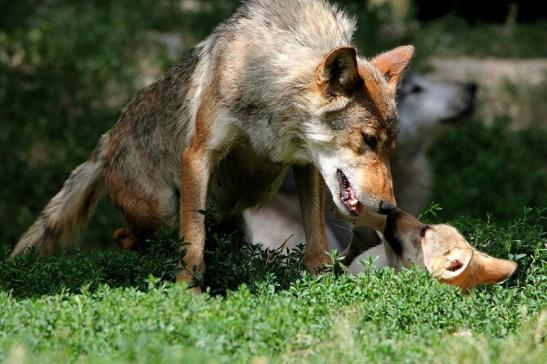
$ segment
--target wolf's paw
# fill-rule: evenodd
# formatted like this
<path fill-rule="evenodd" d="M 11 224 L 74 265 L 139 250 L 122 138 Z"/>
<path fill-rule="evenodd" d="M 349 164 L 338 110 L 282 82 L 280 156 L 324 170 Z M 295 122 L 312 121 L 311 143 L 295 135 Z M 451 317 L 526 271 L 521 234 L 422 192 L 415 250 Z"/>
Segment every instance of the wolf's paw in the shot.
<path fill-rule="evenodd" d="M 131 251 L 142 252 L 142 247 L 141 247 L 137 238 L 127 230 L 122 228 L 118 228 L 120 229 L 115 230 L 112 237 L 114 241 L 122 250 L 127 251 Z"/>
<path fill-rule="evenodd" d="M 178 274 L 176 279 L 177 283 L 188 283 L 188 289 L 191 293 L 196 294 L 200 294 L 202 293 L 201 282 L 194 277 L 194 275 L 184 270 Z"/>
<path fill-rule="evenodd" d="M 325 251 L 321 254 L 307 255 L 304 256 L 304 263 L 308 272 L 312 274 L 317 274 L 323 271 L 323 267 L 327 266 L 332 264 L 331 258 L 329 256 Z"/>

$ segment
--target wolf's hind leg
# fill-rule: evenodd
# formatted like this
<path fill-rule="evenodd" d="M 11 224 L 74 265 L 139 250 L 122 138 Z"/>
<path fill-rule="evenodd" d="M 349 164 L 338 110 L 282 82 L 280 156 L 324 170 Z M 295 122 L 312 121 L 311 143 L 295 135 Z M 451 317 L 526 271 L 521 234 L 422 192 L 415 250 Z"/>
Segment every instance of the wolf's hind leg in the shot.
<path fill-rule="evenodd" d="M 122 250 L 143 252 L 146 240 L 164 226 L 173 229 L 177 228 L 178 198 L 178 192 L 176 188 L 169 185 L 162 180 L 136 173 L 132 175 L 121 175 L 118 169 L 108 169 L 106 176 L 107 185 L 112 202 L 121 211 L 127 227 L 118 229 L 113 234 L 113 239 Z"/>
<path fill-rule="evenodd" d="M 121 250 L 126 251 L 135 251 L 139 253 L 143 253 L 143 246 L 141 240 L 134 234 L 128 229 L 122 228 L 118 228 L 120 229 L 115 230 L 113 234 L 113 241 L 119 246 Z"/>

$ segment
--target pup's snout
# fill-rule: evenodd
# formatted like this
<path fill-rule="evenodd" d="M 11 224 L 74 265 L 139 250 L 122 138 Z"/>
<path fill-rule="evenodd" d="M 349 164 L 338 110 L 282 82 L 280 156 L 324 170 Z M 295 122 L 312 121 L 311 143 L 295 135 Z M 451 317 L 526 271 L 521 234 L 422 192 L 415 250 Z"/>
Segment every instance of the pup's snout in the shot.
<path fill-rule="evenodd" d="M 383 215 L 387 215 L 395 213 L 397 211 L 397 207 L 393 204 L 389 202 L 385 201 L 381 201 L 379 205 L 379 209 L 378 212 Z"/>
<path fill-rule="evenodd" d="M 478 87 L 477 83 L 473 82 L 466 82 L 464 85 L 465 90 L 473 96 L 476 94 Z"/>

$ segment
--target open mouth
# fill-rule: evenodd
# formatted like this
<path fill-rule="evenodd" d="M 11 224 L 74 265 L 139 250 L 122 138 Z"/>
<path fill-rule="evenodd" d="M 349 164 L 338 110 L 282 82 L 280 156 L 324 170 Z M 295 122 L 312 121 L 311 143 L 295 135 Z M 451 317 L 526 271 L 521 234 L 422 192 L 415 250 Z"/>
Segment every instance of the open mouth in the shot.
<path fill-rule="evenodd" d="M 354 191 L 353 190 L 349 181 L 343 172 L 339 168 L 336 173 L 339 184 L 340 190 L 340 199 L 345 207 L 349 214 L 353 216 L 358 216 L 362 211 L 364 206 L 360 203 Z"/>

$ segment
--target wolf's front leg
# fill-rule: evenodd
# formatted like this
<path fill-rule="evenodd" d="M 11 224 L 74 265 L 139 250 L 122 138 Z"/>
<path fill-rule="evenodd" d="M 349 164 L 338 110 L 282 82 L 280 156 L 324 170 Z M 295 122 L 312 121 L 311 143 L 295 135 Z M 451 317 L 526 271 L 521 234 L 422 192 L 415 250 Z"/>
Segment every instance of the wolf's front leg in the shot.
<path fill-rule="evenodd" d="M 205 228 L 204 216 L 199 212 L 206 209 L 208 186 L 211 173 L 212 158 L 210 153 L 201 147 L 197 147 L 192 144 L 182 154 L 181 188 L 180 199 L 180 225 L 179 236 L 191 245 L 180 247 L 187 250 L 183 258 L 185 265 L 184 269 L 178 274 L 177 281 L 191 282 L 194 272 L 204 274 L 206 269 L 204 260 Z"/>
<path fill-rule="evenodd" d="M 295 179 L 299 197 L 306 239 L 306 245 L 304 253 L 304 260 L 307 270 L 314 274 L 322 265 L 331 263 L 328 254 L 328 245 L 326 236 L 324 183 L 317 169 L 312 166 L 305 166 L 303 167 L 294 167 Z"/>

